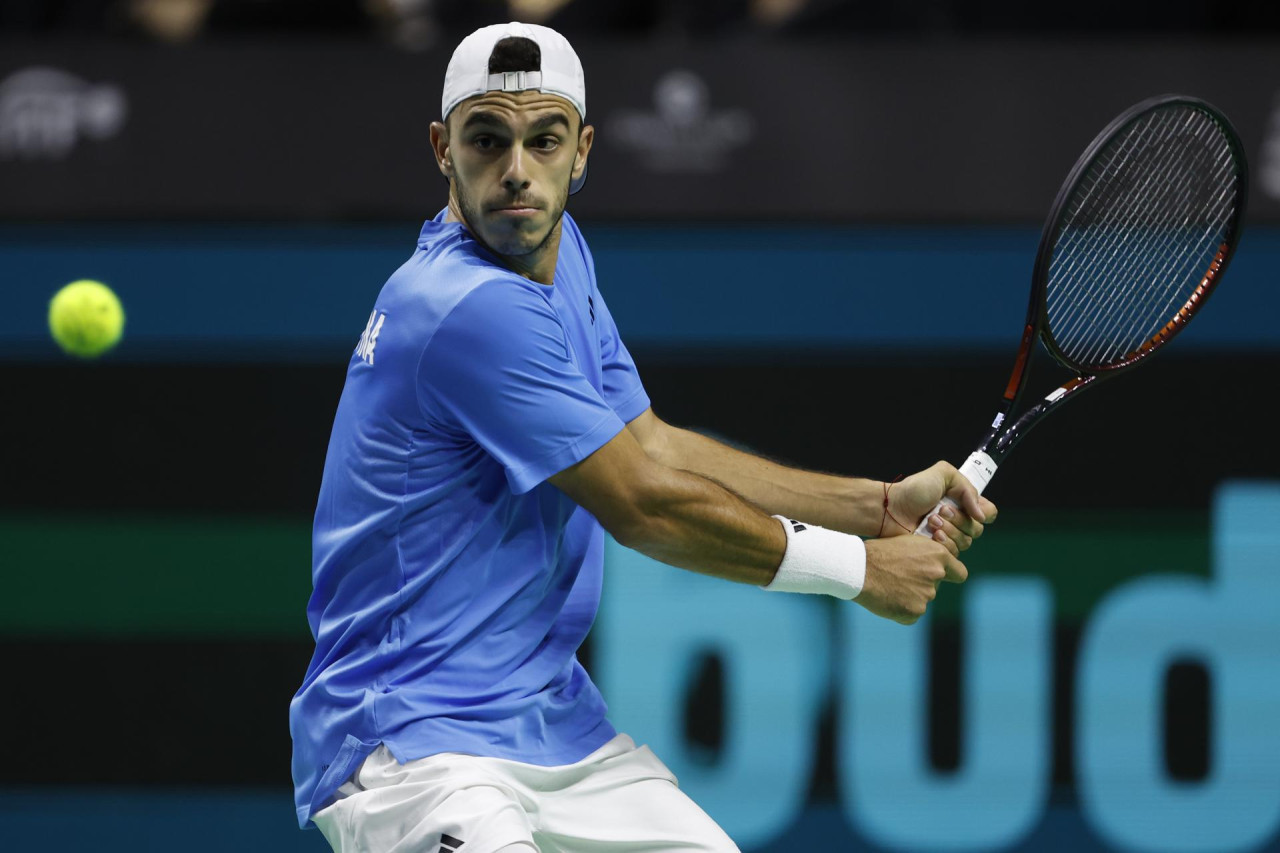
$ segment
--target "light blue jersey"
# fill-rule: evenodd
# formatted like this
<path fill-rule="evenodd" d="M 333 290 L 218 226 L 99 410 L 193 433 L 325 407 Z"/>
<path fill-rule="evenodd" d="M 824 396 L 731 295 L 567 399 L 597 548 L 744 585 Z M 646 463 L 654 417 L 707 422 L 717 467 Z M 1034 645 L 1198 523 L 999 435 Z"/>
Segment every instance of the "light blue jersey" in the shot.
<path fill-rule="evenodd" d="M 598 611 L 604 535 L 598 522 L 545 479 L 594 453 L 650 403 L 596 284 L 592 258 L 576 224 L 565 214 L 554 286 L 539 285 L 504 268 L 457 223 L 444 223 L 444 212 L 424 225 L 415 253 L 384 285 L 352 358 L 332 431 L 313 528 L 313 593 L 307 612 L 317 651 L 289 710 L 297 813 L 302 827 L 380 742 L 401 762 L 441 752 L 460 752 L 550 766 L 578 761 L 614 737 L 602 698 L 575 657 Z"/>

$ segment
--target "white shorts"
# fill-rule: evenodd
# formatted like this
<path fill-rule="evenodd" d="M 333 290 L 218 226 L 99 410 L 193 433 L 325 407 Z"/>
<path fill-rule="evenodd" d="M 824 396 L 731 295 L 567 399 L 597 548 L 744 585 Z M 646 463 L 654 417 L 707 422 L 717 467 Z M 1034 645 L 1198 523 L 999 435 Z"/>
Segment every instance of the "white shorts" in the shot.
<path fill-rule="evenodd" d="M 691 799 L 678 789 L 675 777 L 647 746 L 637 748 L 631 738 L 623 733 L 575 764 L 544 767 L 495 758 L 446 753 L 399 764 L 383 744 L 378 747 L 337 791 L 338 800 L 315 814 L 312 819 L 337 853 L 493 853 L 505 847 L 547 853 L 658 853 L 664 851 L 739 853 L 738 847 Z"/>

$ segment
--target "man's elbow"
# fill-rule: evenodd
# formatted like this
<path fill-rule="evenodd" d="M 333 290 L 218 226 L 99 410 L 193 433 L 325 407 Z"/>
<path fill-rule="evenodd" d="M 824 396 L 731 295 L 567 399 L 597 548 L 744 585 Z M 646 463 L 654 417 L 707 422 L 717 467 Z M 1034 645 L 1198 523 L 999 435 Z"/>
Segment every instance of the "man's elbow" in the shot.
<path fill-rule="evenodd" d="M 642 550 L 644 544 L 648 539 L 649 535 L 646 529 L 646 520 L 641 517 L 628 517 L 625 521 L 621 521 L 604 526 L 614 540 L 624 547 L 635 550 Z"/>
<path fill-rule="evenodd" d="M 642 551 L 663 541 L 663 531 L 667 528 L 664 498 L 666 492 L 659 476 L 650 476 L 629 484 L 624 500 L 618 502 L 608 520 L 600 519 L 603 526 L 617 542 L 625 547 Z"/>
<path fill-rule="evenodd" d="M 681 474 L 650 457 L 636 439 L 632 430 L 626 430 L 582 461 L 552 476 L 550 482 L 593 515 L 616 540 L 625 546 L 639 549 L 656 538 L 661 541 L 671 507 L 681 491 Z"/>

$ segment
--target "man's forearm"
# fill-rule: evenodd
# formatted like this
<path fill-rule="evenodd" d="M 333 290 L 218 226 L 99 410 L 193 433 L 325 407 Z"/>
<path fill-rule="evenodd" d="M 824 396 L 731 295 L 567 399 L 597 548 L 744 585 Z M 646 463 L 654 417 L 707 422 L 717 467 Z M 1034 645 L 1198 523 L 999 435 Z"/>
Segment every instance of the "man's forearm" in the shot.
<path fill-rule="evenodd" d="M 883 515 L 883 485 L 880 481 L 843 477 L 790 468 L 735 449 L 695 432 L 668 426 L 659 460 L 669 466 L 693 472 L 723 484 L 769 514 L 779 514 L 844 532 L 869 537 L 878 535 Z"/>
<path fill-rule="evenodd" d="M 739 582 L 762 586 L 771 582 L 787 548 L 787 539 L 780 523 L 716 482 L 684 470 L 666 469 L 661 473 L 662 483 L 653 493 L 657 496 L 641 509 L 644 522 L 620 537 L 623 544 L 667 564 Z"/>

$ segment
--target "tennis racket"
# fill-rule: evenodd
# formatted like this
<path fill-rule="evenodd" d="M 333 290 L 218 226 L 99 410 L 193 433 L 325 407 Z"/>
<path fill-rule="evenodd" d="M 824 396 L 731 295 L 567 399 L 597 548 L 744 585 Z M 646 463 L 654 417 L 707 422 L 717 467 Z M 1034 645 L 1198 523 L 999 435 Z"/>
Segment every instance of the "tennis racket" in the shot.
<path fill-rule="evenodd" d="M 1118 116 L 1094 139 L 1069 173 L 1050 210 L 1036 255 L 1027 317 L 1013 370 L 991 428 L 959 470 L 981 494 L 1009 453 L 1035 424 L 1100 380 L 1140 364 L 1174 338 L 1202 308 L 1223 277 L 1239 239 L 1246 202 L 1247 161 L 1237 133 L 1225 116 L 1203 101 L 1177 94 L 1144 100 Z M 1014 419 L 1036 340 L 1074 376 Z M 947 498 L 921 521 L 915 532 L 930 536 L 926 520 L 952 499 Z"/>

